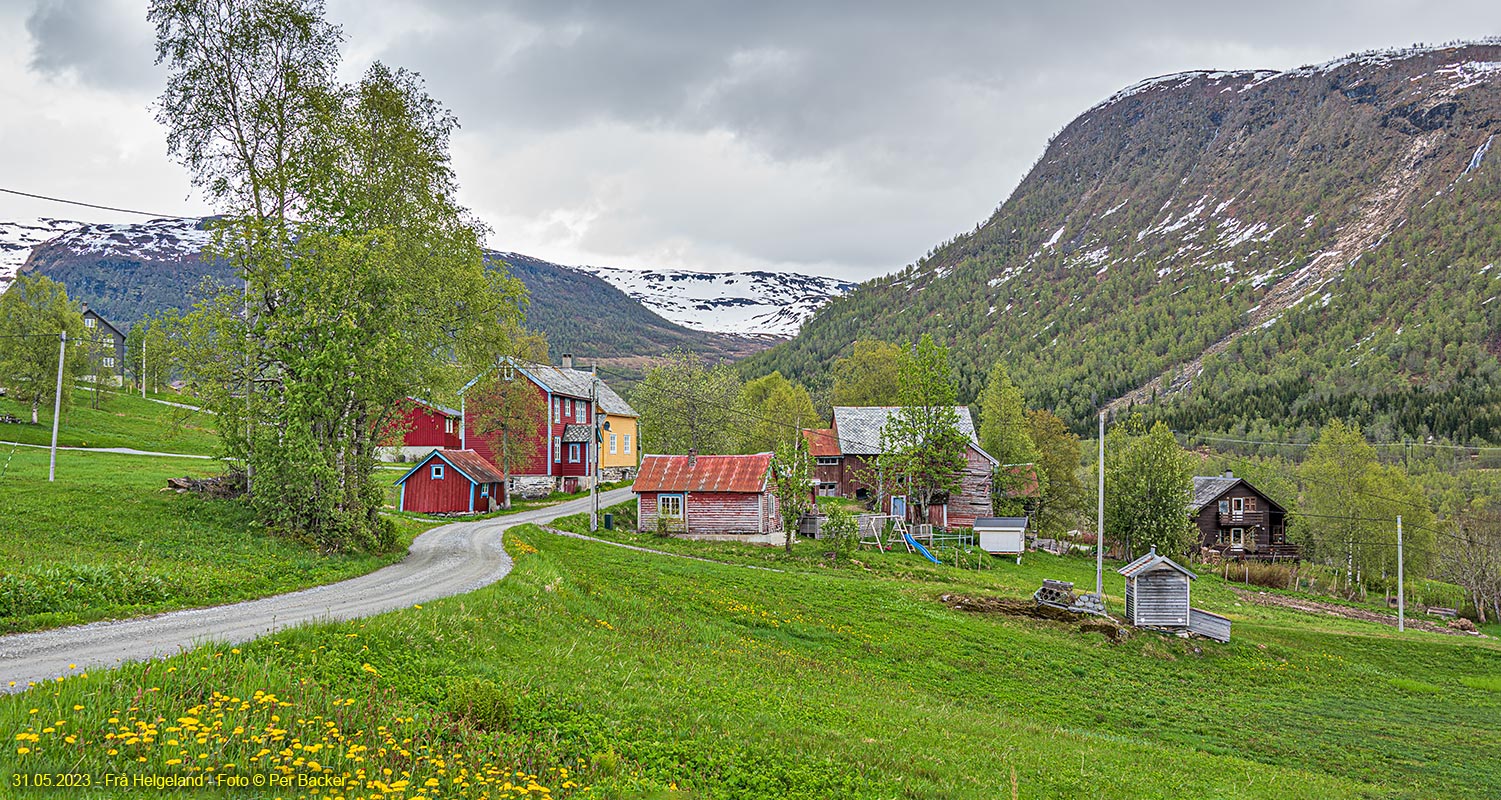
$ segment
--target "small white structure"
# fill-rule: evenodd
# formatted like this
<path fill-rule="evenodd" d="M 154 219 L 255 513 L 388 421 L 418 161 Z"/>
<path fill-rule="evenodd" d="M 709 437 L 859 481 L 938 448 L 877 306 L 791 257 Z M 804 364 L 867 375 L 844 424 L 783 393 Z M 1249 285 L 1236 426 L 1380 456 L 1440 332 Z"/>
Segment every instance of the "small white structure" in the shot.
<path fill-rule="evenodd" d="M 1018 563 L 1025 550 L 1025 534 L 1029 521 L 1029 517 L 981 517 L 976 519 L 973 527 L 980 549 L 993 555 L 1016 556 Z"/>
<path fill-rule="evenodd" d="M 1134 626 L 1186 631 L 1190 623 L 1190 585 L 1197 575 L 1156 552 L 1154 546 L 1150 553 L 1139 558 L 1117 571 L 1125 577 L 1125 616 L 1127 621 Z"/>

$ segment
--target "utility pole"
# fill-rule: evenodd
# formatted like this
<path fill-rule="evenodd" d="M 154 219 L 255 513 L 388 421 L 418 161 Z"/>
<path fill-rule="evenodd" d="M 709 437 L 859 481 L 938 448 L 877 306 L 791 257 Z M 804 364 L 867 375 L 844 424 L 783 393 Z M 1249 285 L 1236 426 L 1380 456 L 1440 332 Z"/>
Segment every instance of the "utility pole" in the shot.
<path fill-rule="evenodd" d="M 1104 515 L 1105 459 L 1105 410 L 1099 413 L 1098 442 L 1098 467 L 1097 546 L 1097 569 L 1096 594 L 1103 602 L 1103 578 L 1104 530 L 1105 526 Z"/>
<path fill-rule="evenodd" d="M 142 355 L 141 380 L 141 394 L 143 399 L 146 399 L 147 394 L 146 385 L 147 377 L 146 334 L 144 329 L 141 337 Z"/>
<path fill-rule="evenodd" d="M 59 360 L 57 374 L 54 412 L 49 467 L 49 482 L 55 481 L 55 471 L 61 402 L 61 396 L 63 389 L 63 376 L 67 342 L 65 329 L 60 336 Z"/>
<path fill-rule="evenodd" d="M 1402 518 L 1399 514 L 1396 519 L 1397 531 L 1397 568 L 1398 590 L 1398 628 L 1400 633 L 1405 630 L 1405 604 L 1402 535 Z"/>
<path fill-rule="evenodd" d="M 600 474 L 599 465 L 599 441 L 600 436 L 598 398 L 598 388 L 597 365 L 591 365 L 590 411 L 592 415 L 591 424 L 591 437 L 588 445 L 590 457 L 589 462 L 591 474 L 590 491 L 591 495 L 590 512 L 590 532 L 597 532 L 599 525 L 599 500 L 598 487 Z"/>

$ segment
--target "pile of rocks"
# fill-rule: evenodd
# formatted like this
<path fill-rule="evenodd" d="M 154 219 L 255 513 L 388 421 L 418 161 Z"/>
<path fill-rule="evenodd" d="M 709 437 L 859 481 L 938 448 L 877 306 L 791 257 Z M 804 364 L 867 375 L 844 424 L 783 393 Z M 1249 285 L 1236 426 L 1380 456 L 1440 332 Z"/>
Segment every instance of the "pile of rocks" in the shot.
<path fill-rule="evenodd" d="M 1075 613 L 1081 613 L 1099 616 L 1109 616 L 1102 595 L 1091 593 L 1076 596 L 1074 602 L 1069 606 L 1068 610 Z"/>

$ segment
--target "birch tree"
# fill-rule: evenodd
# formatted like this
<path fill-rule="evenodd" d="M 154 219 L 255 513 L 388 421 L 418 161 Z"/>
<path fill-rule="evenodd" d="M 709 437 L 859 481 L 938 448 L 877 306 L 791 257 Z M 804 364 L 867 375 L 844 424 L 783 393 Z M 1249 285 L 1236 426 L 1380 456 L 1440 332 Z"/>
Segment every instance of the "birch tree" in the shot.
<path fill-rule="evenodd" d="M 893 477 L 906 489 L 923 520 L 927 518 L 928 509 L 937 498 L 958 490 L 966 460 L 967 437 L 959 430 L 959 416 L 955 408 L 957 389 L 947 351 L 926 333 L 918 343 L 905 349 L 899 362 L 897 381 L 899 407 L 890 414 L 881 432 L 883 452 L 879 459 L 882 471 Z"/>
<path fill-rule="evenodd" d="M 54 404 L 62 332 L 66 332 L 69 340 L 63 367 L 64 373 L 62 406 L 65 410 L 71 403 L 73 380 L 88 367 L 87 344 L 83 338 L 84 326 L 81 315 L 69 300 L 63 286 L 44 276 L 21 272 L 0 299 L 0 385 L 5 387 L 10 397 L 29 407 L 32 424 L 38 424 L 40 407 Z"/>

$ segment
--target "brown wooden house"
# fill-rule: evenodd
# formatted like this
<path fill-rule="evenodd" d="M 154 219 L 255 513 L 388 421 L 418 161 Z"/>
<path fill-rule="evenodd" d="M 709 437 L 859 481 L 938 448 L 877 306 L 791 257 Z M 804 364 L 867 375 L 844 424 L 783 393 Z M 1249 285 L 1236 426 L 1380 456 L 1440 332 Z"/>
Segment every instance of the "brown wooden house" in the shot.
<path fill-rule="evenodd" d="M 1193 478 L 1193 497 L 1188 511 L 1199 530 L 1201 546 L 1229 558 L 1267 560 L 1297 559 L 1300 553 L 1297 545 L 1289 544 L 1286 539 L 1286 510 L 1248 482 L 1228 471 L 1220 476 L 1199 476 Z"/>

